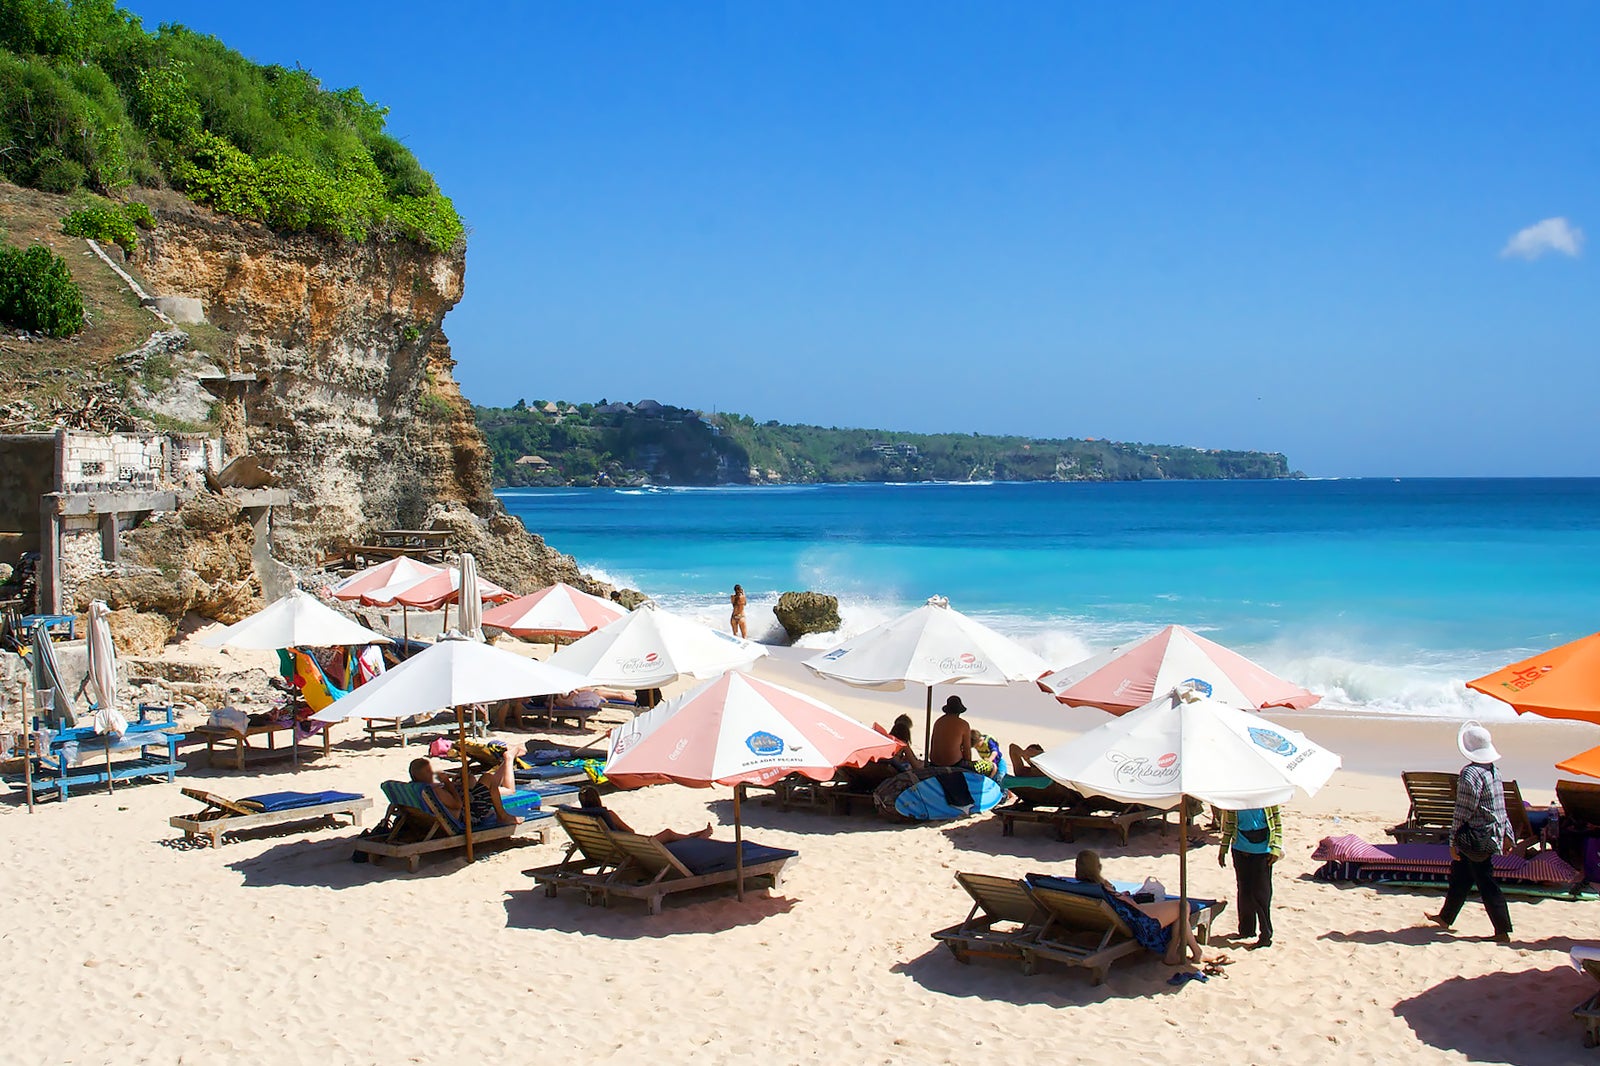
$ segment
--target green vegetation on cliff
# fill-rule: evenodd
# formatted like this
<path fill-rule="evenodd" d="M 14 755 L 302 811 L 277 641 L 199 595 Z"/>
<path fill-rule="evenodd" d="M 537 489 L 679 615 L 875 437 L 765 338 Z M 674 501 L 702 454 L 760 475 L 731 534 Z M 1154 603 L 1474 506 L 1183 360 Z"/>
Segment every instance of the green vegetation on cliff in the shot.
<path fill-rule="evenodd" d="M 715 484 L 875 481 L 1249 479 L 1294 477 L 1282 453 L 1207 450 L 1183 446 L 1135 444 L 1088 439 L 1047 439 L 969 434 L 926 434 L 779 424 L 734 414 L 705 414 L 649 401 L 632 404 L 519 403 L 513 408 L 474 408 L 491 450 L 495 483 L 500 486 L 652 483 L 700 485 Z"/>
<path fill-rule="evenodd" d="M 173 187 L 222 213 L 262 222 L 281 232 L 310 232 L 333 238 L 403 237 L 443 252 L 456 246 L 465 232 L 454 207 L 407 149 L 385 131 L 386 109 L 366 100 L 357 87 L 328 92 L 308 70 L 257 65 L 215 39 L 169 23 L 153 34 L 109 0 L 0 0 L 0 178 L 48 192 L 67 193 L 83 188 L 109 195 L 132 186 Z"/>

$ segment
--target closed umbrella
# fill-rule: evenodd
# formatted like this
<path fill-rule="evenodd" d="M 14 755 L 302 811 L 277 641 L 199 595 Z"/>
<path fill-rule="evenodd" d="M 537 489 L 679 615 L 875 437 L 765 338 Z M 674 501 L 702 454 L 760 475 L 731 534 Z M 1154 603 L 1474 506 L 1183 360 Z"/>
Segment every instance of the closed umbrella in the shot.
<path fill-rule="evenodd" d="M 463 637 L 452 631 L 431 646 L 312 716 L 313 720 L 332 723 L 354 717 L 402 718 L 449 708 L 456 713 L 464 795 L 469 772 L 464 708 L 470 705 L 568 692 L 586 685 L 585 678 L 561 668 Z M 464 821 L 468 862 L 473 859 L 471 818 L 468 810 Z"/>
<path fill-rule="evenodd" d="M 947 598 L 935 596 L 917 608 L 805 661 L 805 665 L 816 673 L 854 685 L 882 689 L 899 689 L 909 682 L 926 686 L 925 756 L 931 739 L 933 686 L 943 684 L 1002 686 L 1014 681 L 1035 681 L 1050 670 L 1044 660 L 1014 641 L 949 607 Z"/>
<path fill-rule="evenodd" d="M 727 634 L 659 608 L 650 602 L 556 652 L 548 662 L 588 677 L 587 685 L 606 685 L 637 689 L 657 688 L 684 676 L 705 680 L 731 669 L 746 667 L 768 652 L 759 644 Z"/>
<path fill-rule="evenodd" d="M 86 644 L 88 671 L 86 684 L 93 687 L 95 695 L 95 732 L 106 737 L 106 760 L 108 794 L 114 791 L 111 768 L 111 749 L 113 741 L 118 735 L 126 731 L 127 723 L 116 707 L 118 677 L 115 647 L 109 624 L 110 609 L 103 601 L 95 600 L 89 605 L 89 622 Z"/>
<path fill-rule="evenodd" d="M 1196 686 L 1183 686 L 1032 760 L 1049 777 L 1083 793 L 1163 808 L 1178 807 L 1180 830 L 1180 916 L 1187 922 L 1188 797 L 1230 811 L 1283 804 L 1298 792 L 1312 796 L 1341 765 L 1341 759 L 1302 734 L 1206 696 Z"/>
<path fill-rule="evenodd" d="M 743 866 L 741 804 L 744 783 L 768 784 L 795 772 L 819 781 L 831 779 L 839 766 L 856 766 L 893 755 L 899 742 L 861 724 L 813 697 L 736 671 L 730 671 L 613 729 L 605 774 L 609 781 L 626 788 L 669 782 L 703 788 L 716 784 L 733 786 L 738 897 L 743 898 Z"/>
<path fill-rule="evenodd" d="M 483 639 L 482 626 L 483 608 L 479 590 L 479 578 L 475 559 L 471 553 L 462 553 L 460 557 L 460 582 L 458 592 L 460 630 L 470 639 L 479 641 Z"/>
<path fill-rule="evenodd" d="M 1096 656 L 1040 678 L 1039 685 L 1065 705 L 1097 707 L 1115 715 L 1135 709 L 1181 684 L 1191 684 L 1228 705 L 1258 709 L 1273 707 L 1300 709 L 1313 705 L 1320 697 L 1273 674 L 1243 656 L 1180 625 L 1170 625 L 1135 644 Z"/>
<path fill-rule="evenodd" d="M 582 637 L 627 615 L 628 610 L 619 604 L 591 595 L 564 583 L 559 583 L 492 608 L 484 613 L 483 623 L 506 631 L 520 637 Z"/>

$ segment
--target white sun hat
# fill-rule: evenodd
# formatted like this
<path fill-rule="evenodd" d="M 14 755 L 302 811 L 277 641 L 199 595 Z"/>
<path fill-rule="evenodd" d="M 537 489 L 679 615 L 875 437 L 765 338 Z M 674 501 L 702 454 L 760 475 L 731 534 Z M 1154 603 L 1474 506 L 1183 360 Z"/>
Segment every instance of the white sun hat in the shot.
<path fill-rule="evenodd" d="M 1489 731 L 1476 721 L 1469 721 L 1462 726 L 1458 733 L 1458 748 L 1464 757 L 1475 763 L 1488 764 L 1499 761 L 1502 757 L 1500 752 L 1495 748 Z"/>

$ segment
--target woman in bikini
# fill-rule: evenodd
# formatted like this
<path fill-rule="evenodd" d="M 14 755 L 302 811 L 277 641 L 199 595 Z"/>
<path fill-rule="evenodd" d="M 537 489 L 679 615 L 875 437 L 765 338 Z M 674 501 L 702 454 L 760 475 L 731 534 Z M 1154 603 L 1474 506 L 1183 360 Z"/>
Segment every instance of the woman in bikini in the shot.
<path fill-rule="evenodd" d="M 730 624 L 732 634 L 737 637 L 748 639 L 748 630 L 745 618 L 747 599 L 741 584 L 735 584 L 730 600 L 732 609 Z"/>

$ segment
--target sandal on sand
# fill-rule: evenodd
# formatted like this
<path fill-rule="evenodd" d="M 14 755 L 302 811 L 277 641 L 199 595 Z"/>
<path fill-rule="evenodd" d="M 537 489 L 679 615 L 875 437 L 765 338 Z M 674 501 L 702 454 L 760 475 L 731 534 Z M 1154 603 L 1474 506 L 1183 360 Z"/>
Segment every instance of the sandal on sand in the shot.
<path fill-rule="evenodd" d="M 1173 974 L 1167 984 L 1180 987 L 1190 981 L 1207 982 L 1208 978 L 1204 972 L 1196 971 L 1186 971 Z"/>

